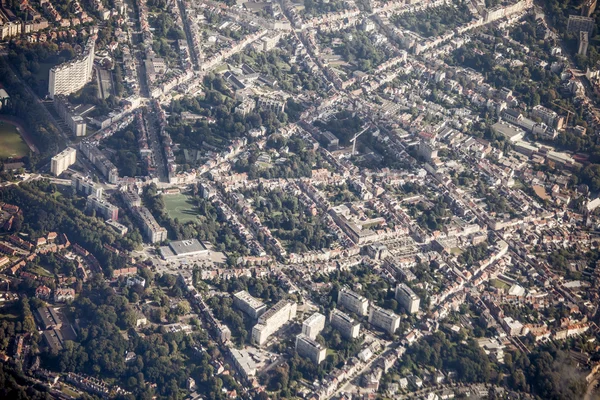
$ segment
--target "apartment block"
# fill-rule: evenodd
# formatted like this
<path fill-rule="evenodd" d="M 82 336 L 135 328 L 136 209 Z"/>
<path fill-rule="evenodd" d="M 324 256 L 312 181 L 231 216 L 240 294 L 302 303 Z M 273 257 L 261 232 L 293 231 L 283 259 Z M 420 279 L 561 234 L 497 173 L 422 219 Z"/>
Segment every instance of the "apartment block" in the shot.
<path fill-rule="evenodd" d="M 51 99 L 60 94 L 68 95 L 77 91 L 84 87 L 93 78 L 93 68 L 95 45 L 96 36 L 90 37 L 82 54 L 73 60 L 67 62 L 56 66 L 50 69 L 49 76 L 48 92 Z"/>
<path fill-rule="evenodd" d="M 352 318 L 340 310 L 335 309 L 331 312 L 330 319 L 330 323 L 335 329 L 339 331 L 342 336 L 347 339 L 354 339 L 358 337 L 360 333 L 360 323 L 356 321 Z"/>
<path fill-rule="evenodd" d="M 156 220 L 152 215 L 150 211 L 145 207 L 136 207 L 134 210 L 134 215 L 139 224 L 141 225 L 142 231 L 146 238 L 149 242 L 154 243 L 165 241 L 167 238 L 167 230 L 159 225 Z"/>
<path fill-rule="evenodd" d="M 76 160 L 76 149 L 69 147 L 64 150 L 58 154 L 51 158 L 51 173 L 56 176 L 59 176 L 63 172 L 68 169 L 68 167 L 74 164 Z"/>
<path fill-rule="evenodd" d="M 294 302 L 287 300 L 281 300 L 259 318 L 257 324 L 253 327 L 252 334 L 252 342 L 260 346 L 263 345 L 267 340 L 269 336 L 273 334 L 285 324 L 296 316 L 297 304 Z"/>
<path fill-rule="evenodd" d="M 105 219 L 118 220 L 118 207 L 117 207 L 104 199 L 93 195 L 91 195 L 87 198 L 87 202 L 86 204 L 87 208 L 96 211 L 96 213 L 101 215 Z"/>
<path fill-rule="evenodd" d="M 242 290 L 242 291 L 235 293 L 233 297 L 233 302 L 234 306 L 238 308 L 246 314 L 252 318 L 257 319 L 266 312 L 267 306 L 263 302 L 256 298 L 252 296 L 246 291 Z"/>
<path fill-rule="evenodd" d="M 87 141 L 82 141 L 79 146 L 80 151 L 99 169 L 101 173 L 105 176 L 109 183 L 116 184 L 119 177 L 117 167 L 92 143 Z"/>
<path fill-rule="evenodd" d="M 369 312 L 369 316 L 368 320 L 370 324 L 387 332 L 393 334 L 399 327 L 400 317 L 393 312 L 389 310 L 377 306 L 371 305 Z"/>
<path fill-rule="evenodd" d="M 560 116 L 555 112 L 541 105 L 536 105 L 538 106 L 533 107 L 531 115 L 534 117 L 540 118 L 545 124 L 553 128 L 562 129 L 564 122 L 564 117 Z"/>
<path fill-rule="evenodd" d="M 299 334 L 296 338 L 295 348 L 299 355 L 307 358 L 317 365 L 325 359 L 326 355 L 326 348 L 311 338 L 303 334 Z"/>
<path fill-rule="evenodd" d="M 103 188 L 98 184 L 88 177 L 86 177 L 76 174 L 71 177 L 71 183 L 72 187 L 75 192 L 84 194 L 84 195 L 88 196 L 92 195 L 98 198 L 101 198 L 103 194 Z"/>
<path fill-rule="evenodd" d="M 366 316 L 368 312 L 368 307 L 369 303 L 366 298 L 346 288 L 342 288 L 339 292 L 338 297 L 338 304 L 343 306 L 349 311 L 354 313 L 360 316 Z"/>
<path fill-rule="evenodd" d="M 414 293 L 412 289 L 405 284 L 401 283 L 396 288 L 395 293 L 395 297 L 398 302 L 406 309 L 408 313 L 414 313 L 418 312 L 420 304 L 420 298 Z"/>
<path fill-rule="evenodd" d="M 87 124 L 84 118 L 78 113 L 79 108 L 83 111 L 92 109 L 95 107 L 80 107 L 82 106 L 73 107 L 68 101 L 67 97 L 63 95 L 56 95 L 54 99 L 54 106 L 60 116 L 75 136 L 79 137 L 87 135 Z"/>
<path fill-rule="evenodd" d="M 303 334 L 312 339 L 315 339 L 319 333 L 323 330 L 325 326 L 326 318 L 323 314 L 317 312 L 313 314 L 304 321 L 302 325 L 302 334 Z"/>
<path fill-rule="evenodd" d="M 133 190 L 127 190 L 121 192 L 121 195 L 126 205 L 130 210 L 135 208 L 137 207 L 141 207 L 141 198 L 137 192 Z"/>
<path fill-rule="evenodd" d="M 595 19 L 590 17 L 580 16 L 574 15 L 570 15 L 568 21 L 567 29 L 569 33 L 573 33 L 579 36 L 579 32 L 584 31 L 588 32 L 588 34 L 591 34 L 594 28 L 595 24 Z"/>

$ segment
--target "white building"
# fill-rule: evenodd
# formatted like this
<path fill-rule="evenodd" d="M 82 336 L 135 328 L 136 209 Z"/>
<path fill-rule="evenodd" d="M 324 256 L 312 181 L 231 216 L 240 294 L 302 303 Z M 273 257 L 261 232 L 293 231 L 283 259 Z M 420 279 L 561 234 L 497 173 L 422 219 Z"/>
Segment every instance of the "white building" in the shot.
<path fill-rule="evenodd" d="M 399 327 L 400 317 L 391 311 L 374 305 L 371 305 L 369 312 L 369 316 L 368 320 L 370 324 L 387 332 L 393 334 Z"/>
<path fill-rule="evenodd" d="M 296 342 L 295 346 L 296 350 L 300 356 L 308 358 L 314 363 L 318 365 L 325 359 L 326 355 L 326 348 L 319 343 L 307 336 L 303 334 L 299 334 L 296 338 Z"/>
<path fill-rule="evenodd" d="M 395 296 L 396 300 L 406 309 L 408 313 L 414 313 L 418 312 L 420 303 L 420 298 L 405 284 L 401 283 L 396 287 Z"/>
<path fill-rule="evenodd" d="M 63 172 L 68 169 L 68 167 L 74 164 L 76 160 L 76 149 L 69 147 L 64 150 L 58 154 L 51 158 L 51 173 L 56 176 L 59 176 Z"/>
<path fill-rule="evenodd" d="M 257 324 L 253 327 L 252 334 L 252 342 L 260 346 L 264 344 L 267 341 L 268 337 L 274 333 L 285 324 L 296 316 L 297 304 L 294 302 L 287 300 L 281 300 L 259 318 Z"/>
<path fill-rule="evenodd" d="M 49 73 L 49 85 L 48 87 L 49 97 L 53 99 L 55 95 L 61 94 L 68 95 L 77 91 L 84 87 L 93 78 L 93 68 L 95 45 L 96 36 L 90 37 L 82 54 L 74 60 L 58 65 L 52 68 Z"/>
<path fill-rule="evenodd" d="M 346 288 L 342 288 L 338 294 L 338 304 L 344 306 L 347 310 L 352 312 L 360 316 L 367 316 L 369 302 L 366 298 Z"/>
<path fill-rule="evenodd" d="M 303 334 L 312 339 L 315 339 L 320 332 L 324 329 L 325 325 L 326 317 L 322 314 L 317 312 L 313 314 L 303 322 L 302 329 L 302 334 Z"/>
<path fill-rule="evenodd" d="M 347 339 L 354 339 L 358 337 L 360 333 L 360 323 L 341 311 L 336 309 L 331 312 L 330 318 L 330 322 L 333 327 L 338 330 L 343 337 Z"/>
<path fill-rule="evenodd" d="M 251 317 L 255 319 L 259 318 L 266 311 L 267 307 L 263 302 L 256 298 L 252 296 L 246 291 L 242 289 L 242 291 L 235 293 L 233 297 L 233 304 L 242 311 Z"/>

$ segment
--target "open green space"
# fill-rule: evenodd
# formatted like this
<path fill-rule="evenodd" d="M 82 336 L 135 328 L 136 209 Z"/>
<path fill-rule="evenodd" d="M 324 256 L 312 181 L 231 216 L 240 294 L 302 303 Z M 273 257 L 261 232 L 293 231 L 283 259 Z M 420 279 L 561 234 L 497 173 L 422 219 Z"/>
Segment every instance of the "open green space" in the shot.
<path fill-rule="evenodd" d="M 166 210 L 170 218 L 179 220 L 179 222 L 184 223 L 197 220 L 198 213 L 192 199 L 189 195 L 181 194 L 175 194 L 173 195 L 164 195 L 163 198 Z"/>
<path fill-rule="evenodd" d="M 15 125 L 8 122 L 0 121 L 0 158 L 17 157 L 21 157 L 27 155 L 29 151 L 28 147 L 21 137 L 20 134 Z"/>

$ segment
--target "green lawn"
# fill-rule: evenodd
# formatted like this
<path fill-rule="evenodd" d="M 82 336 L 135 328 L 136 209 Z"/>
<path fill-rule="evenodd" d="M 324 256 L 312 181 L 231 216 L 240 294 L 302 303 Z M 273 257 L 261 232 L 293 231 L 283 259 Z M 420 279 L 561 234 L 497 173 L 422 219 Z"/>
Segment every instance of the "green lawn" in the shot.
<path fill-rule="evenodd" d="M 17 157 L 21 157 L 26 155 L 29 153 L 29 149 L 26 143 L 24 142 L 15 126 L 7 122 L 0 121 L 0 158 Z"/>
<path fill-rule="evenodd" d="M 163 198 L 167 212 L 170 218 L 177 219 L 182 223 L 197 220 L 198 212 L 195 207 L 190 196 L 182 194 L 174 194 L 172 195 L 164 195 Z"/>

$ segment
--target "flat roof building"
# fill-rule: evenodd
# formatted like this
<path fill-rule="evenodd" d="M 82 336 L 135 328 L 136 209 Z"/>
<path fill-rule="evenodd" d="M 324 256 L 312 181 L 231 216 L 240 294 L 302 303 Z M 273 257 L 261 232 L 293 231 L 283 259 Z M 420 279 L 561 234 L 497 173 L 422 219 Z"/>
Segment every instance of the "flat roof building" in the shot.
<path fill-rule="evenodd" d="M 399 327 L 400 317 L 393 312 L 389 310 L 373 305 L 371 305 L 369 312 L 369 316 L 368 320 L 370 324 L 387 332 L 392 335 Z"/>
<path fill-rule="evenodd" d="M 341 288 L 338 294 L 338 303 L 344 307 L 349 311 L 354 313 L 360 316 L 366 316 L 368 312 L 368 307 L 369 303 L 366 298 L 346 288 Z"/>
<path fill-rule="evenodd" d="M 285 324 L 296 316 L 297 304 L 294 302 L 287 300 L 281 300 L 259 318 L 257 324 L 253 327 L 252 334 L 252 342 L 260 346 L 264 344 L 267 341 L 268 337 L 274 333 Z"/>
<path fill-rule="evenodd" d="M 194 238 L 195 239 L 190 239 L 178 241 L 174 241 L 169 244 L 169 246 L 161 247 L 161 254 L 165 260 L 170 260 L 179 258 L 188 257 L 200 256 L 208 253 L 208 249 L 201 242 Z"/>
<path fill-rule="evenodd" d="M 159 225 L 156 220 L 152 215 L 150 211 L 145 207 L 137 207 L 133 210 L 137 220 L 141 225 L 143 234 L 144 234 L 149 242 L 154 243 L 165 241 L 167 238 L 167 230 Z"/>
<path fill-rule="evenodd" d="M 73 174 L 71 178 L 71 185 L 74 191 L 78 193 L 81 193 L 87 196 L 92 195 L 101 198 L 103 194 L 103 188 L 98 184 L 88 177 L 85 177 L 78 174 Z"/>
<path fill-rule="evenodd" d="M 58 176 L 76 162 L 76 150 L 68 146 L 66 149 L 51 158 L 51 173 L 56 176 Z"/>
<path fill-rule="evenodd" d="M 347 339 L 354 339 L 358 337 L 360 333 L 360 323 L 356 321 L 352 318 L 343 312 L 337 309 L 333 309 L 331 313 L 330 318 L 330 322 L 333 327 L 338 330 L 343 337 Z"/>
<path fill-rule="evenodd" d="M 257 319 L 266 312 L 267 306 L 263 302 L 256 298 L 251 296 L 247 291 L 243 290 L 238 292 L 233 295 L 233 304 L 242 311 L 248 315 L 252 318 Z"/>
<path fill-rule="evenodd" d="M 299 334 L 296 338 L 296 342 L 295 346 L 296 350 L 300 356 L 305 357 L 309 359 L 314 363 L 318 365 L 321 362 L 325 360 L 326 354 L 326 348 L 311 338 L 303 334 Z"/>
<path fill-rule="evenodd" d="M 87 199 L 86 207 L 95 211 L 99 214 L 105 219 L 118 220 L 118 207 L 114 205 L 102 198 L 91 195 Z"/>
<path fill-rule="evenodd" d="M 395 296 L 396 300 L 406 309 L 408 313 L 414 313 L 418 312 L 420 303 L 420 298 L 416 295 L 412 289 L 405 284 L 401 283 L 396 287 Z"/>
<path fill-rule="evenodd" d="M 326 318 L 323 314 L 317 312 L 313 314 L 304 321 L 302 325 L 302 334 L 303 334 L 312 339 L 315 339 L 319 333 L 323 330 L 325 326 Z"/>

